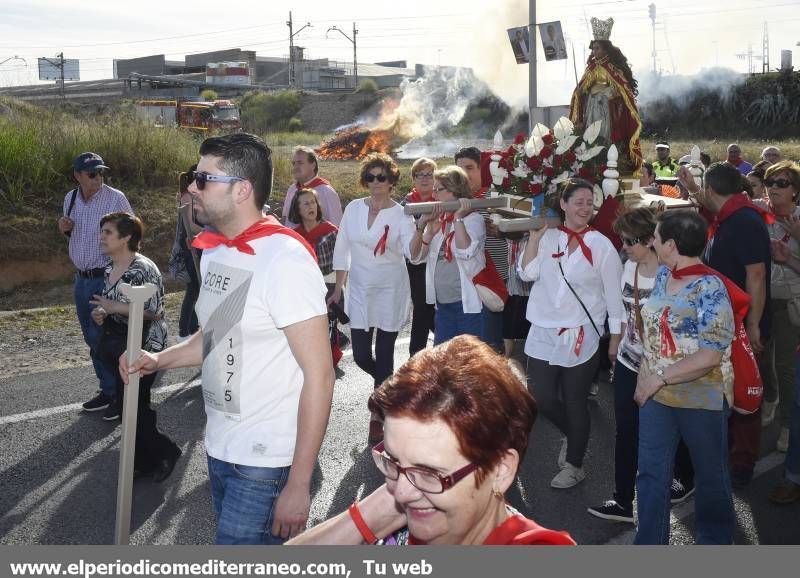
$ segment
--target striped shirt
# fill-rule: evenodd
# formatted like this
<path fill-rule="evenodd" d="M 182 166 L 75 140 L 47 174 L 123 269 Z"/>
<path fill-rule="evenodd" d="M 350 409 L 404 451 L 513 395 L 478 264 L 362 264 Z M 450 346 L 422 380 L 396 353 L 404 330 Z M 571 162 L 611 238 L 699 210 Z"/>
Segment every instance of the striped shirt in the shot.
<path fill-rule="evenodd" d="M 104 215 L 115 212 L 125 212 L 133 214 L 130 204 L 122 192 L 103 183 L 100 190 L 86 202 L 79 188 L 76 195 L 74 206 L 70 215 L 67 214 L 72 196 L 72 191 L 68 192 L 65 197 L 63 207 L 63 215 L 69 217 L 74 224 L 69 241 L 69 257 L 78 270 L 83 271 L 106 267 L 110 260 L 100 249 L 100 221 Z"/>

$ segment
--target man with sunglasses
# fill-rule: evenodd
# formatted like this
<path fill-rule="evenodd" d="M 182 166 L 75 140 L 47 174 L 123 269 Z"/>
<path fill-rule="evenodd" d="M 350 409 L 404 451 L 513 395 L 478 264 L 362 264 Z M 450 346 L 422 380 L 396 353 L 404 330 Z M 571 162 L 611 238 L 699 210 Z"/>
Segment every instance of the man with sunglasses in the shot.
<path fill-rule="evenodd" d="M 63 213 L 57 223 L 60 232 L 68 238 L 70 259 L 77 269 L 74 280 L 74 296 L 77 314 L 85 341 L 89 347 L 95 374 L 99 380 L 100 390 L 95 397 L 83 404 L 83 410 L 91 412 L 105 410 L 104 419 L 111 420 L 120 416 L 113 410 L 116 393 L 115 376 L 109 372 L 99 360 L 95 359 L 95 354 L 103 329 L 91 320 L 93 295 L 102 293 L 104 285 L 104 273 L 111 260 L 100 249 L 100 220 L 107 214 L 118 212 L 133 213 L 130 204 L 122 192 L 103 183 L 103 172 L 108 169 L 100 155 L 93 152 L 84 152 L 75 159 L 73 165 L 73 175 L 79 186 L 66 194 L 63 205 Z"/>
<path fill-rule="evenodd" d="M 213 505 L 217 519 L 216 544 L 278 544 L 304 530 L 310 507 L 310 482 L 330 414 L 334 378 L 325 301 L 326 287 L 311 248 L 297 233 L 261 213 L 271 191 L 273 177 L 271 151 L 261 139 L 251 134 L 240 133 L 205 139 L 200 148 L 200 160 L 189 188 L 198 222 L 207 228 L 194 239 L 193 246 L 203 250 L 200 264 L 201 288 L 196 310 L 201 329 L 186 341 L 158 353 L 143 352 L 129 371 L 147 374 L 164 369 L 202 364 L 202 386 L 207 418 L 205 441 Z M 124 354 L 119 362 L 124 381 L 129 372 Z"/>

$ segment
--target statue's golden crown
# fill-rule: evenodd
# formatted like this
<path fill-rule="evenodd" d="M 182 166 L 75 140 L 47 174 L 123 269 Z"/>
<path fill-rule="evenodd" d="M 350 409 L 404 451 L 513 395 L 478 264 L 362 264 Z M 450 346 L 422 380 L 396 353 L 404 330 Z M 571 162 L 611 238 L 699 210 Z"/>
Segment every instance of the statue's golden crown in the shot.
<path fill-rule="evenodd" d="M 614 21 L 613 17 L 606 20 L 601 20 L 593 16 L 590 21 L 592 26 L 593 36 L 595 40 L 609 40 Z"/>

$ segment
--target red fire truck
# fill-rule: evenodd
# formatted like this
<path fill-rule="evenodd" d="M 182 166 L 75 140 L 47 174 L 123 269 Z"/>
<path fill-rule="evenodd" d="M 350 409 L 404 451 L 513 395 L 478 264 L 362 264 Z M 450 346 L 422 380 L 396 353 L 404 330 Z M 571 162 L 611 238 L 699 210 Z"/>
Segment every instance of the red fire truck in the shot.
<path fill-rule="evenodd" d="M 213 130 L 227 132 L 234 132 L 241 129 L 238 107 L 229 100 L 200 101 L 158 100 L 143 100 L 136 103 L 136 113 L 139 118 L 157 126 L 176 126 L 198 131 L 206 131 Z"/>

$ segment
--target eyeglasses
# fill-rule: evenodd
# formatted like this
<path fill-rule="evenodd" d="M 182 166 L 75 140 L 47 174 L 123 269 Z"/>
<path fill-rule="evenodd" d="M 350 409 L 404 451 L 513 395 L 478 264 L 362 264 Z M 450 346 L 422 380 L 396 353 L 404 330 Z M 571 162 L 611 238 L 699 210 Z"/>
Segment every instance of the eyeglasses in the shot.
<path fill-rule="evenodd" d="M 769 187 L 786 188 L 790 187 L 793 183 L 789 180 L 780 178 L 776 179 L 770 179 L 765 179 L 764 182 L 765 186 Z"/>
<path fill-rule="evenodd" d="M 95 179 L 98 175 L 102 177 L 104 173 L 101 171 L 91 171 L 93 172 L 88 172 L 86 173 L 88 178 L 91 179 Z"/>
<path fill-rule="evenodd" d="M 243 181 L 246 180 L 240 177 L 223 175 L 215 175 L 204 172 L 198 172 L 196 171 L 191 174 L 192 179 L 197 185 L 197 189 L 203 191 L 207 182 L 218 182 L 229 183 L 234 182 Z"/>
<path fill-rule="evenodd" d="M 636 245 L 642 242 L 643 238 L 639 237 L 631 238 L 623 237 L 622 240 L 625 246 L 631 247 Z"/>
<path fill-rule="evenodd" d="M 418 173 L 413 177 L 416 178 L 423 179 L 428 179 L 433 177 L 433 173 Z"/>
<path fill-rule="evenodd" d="M 403 474 L 414 487 L 423 492 L 433 494 L 440 494 L 451 488 L 478 468 L 476 464 L 471 463 L 461 468 L 448 476 L 444 476 L 430 469 L 421 467 L 413 467 L 403 468 L 393 459 L 384 452 L 384 442 L 382 441 L 372 448 L 373 458 L 378 469 L 388 480 L 395 481 L 399 479 L 400 474 Z"/>
<path fill-rule="evenodd" d="M 376 180 L 381 183 L 385 182 L 387 180 L 387 176 L 383 174 L 381 174 L 375 175 L 370 173 L 365 176 L 365 181 L 369 183 L 371 183 L 375 181 Z"/>
<path fill-rule="evenodd" d="M 449 190 L 445 187 L 437 187 L 432 190 L 437 193 L 441 193 Z"/>

